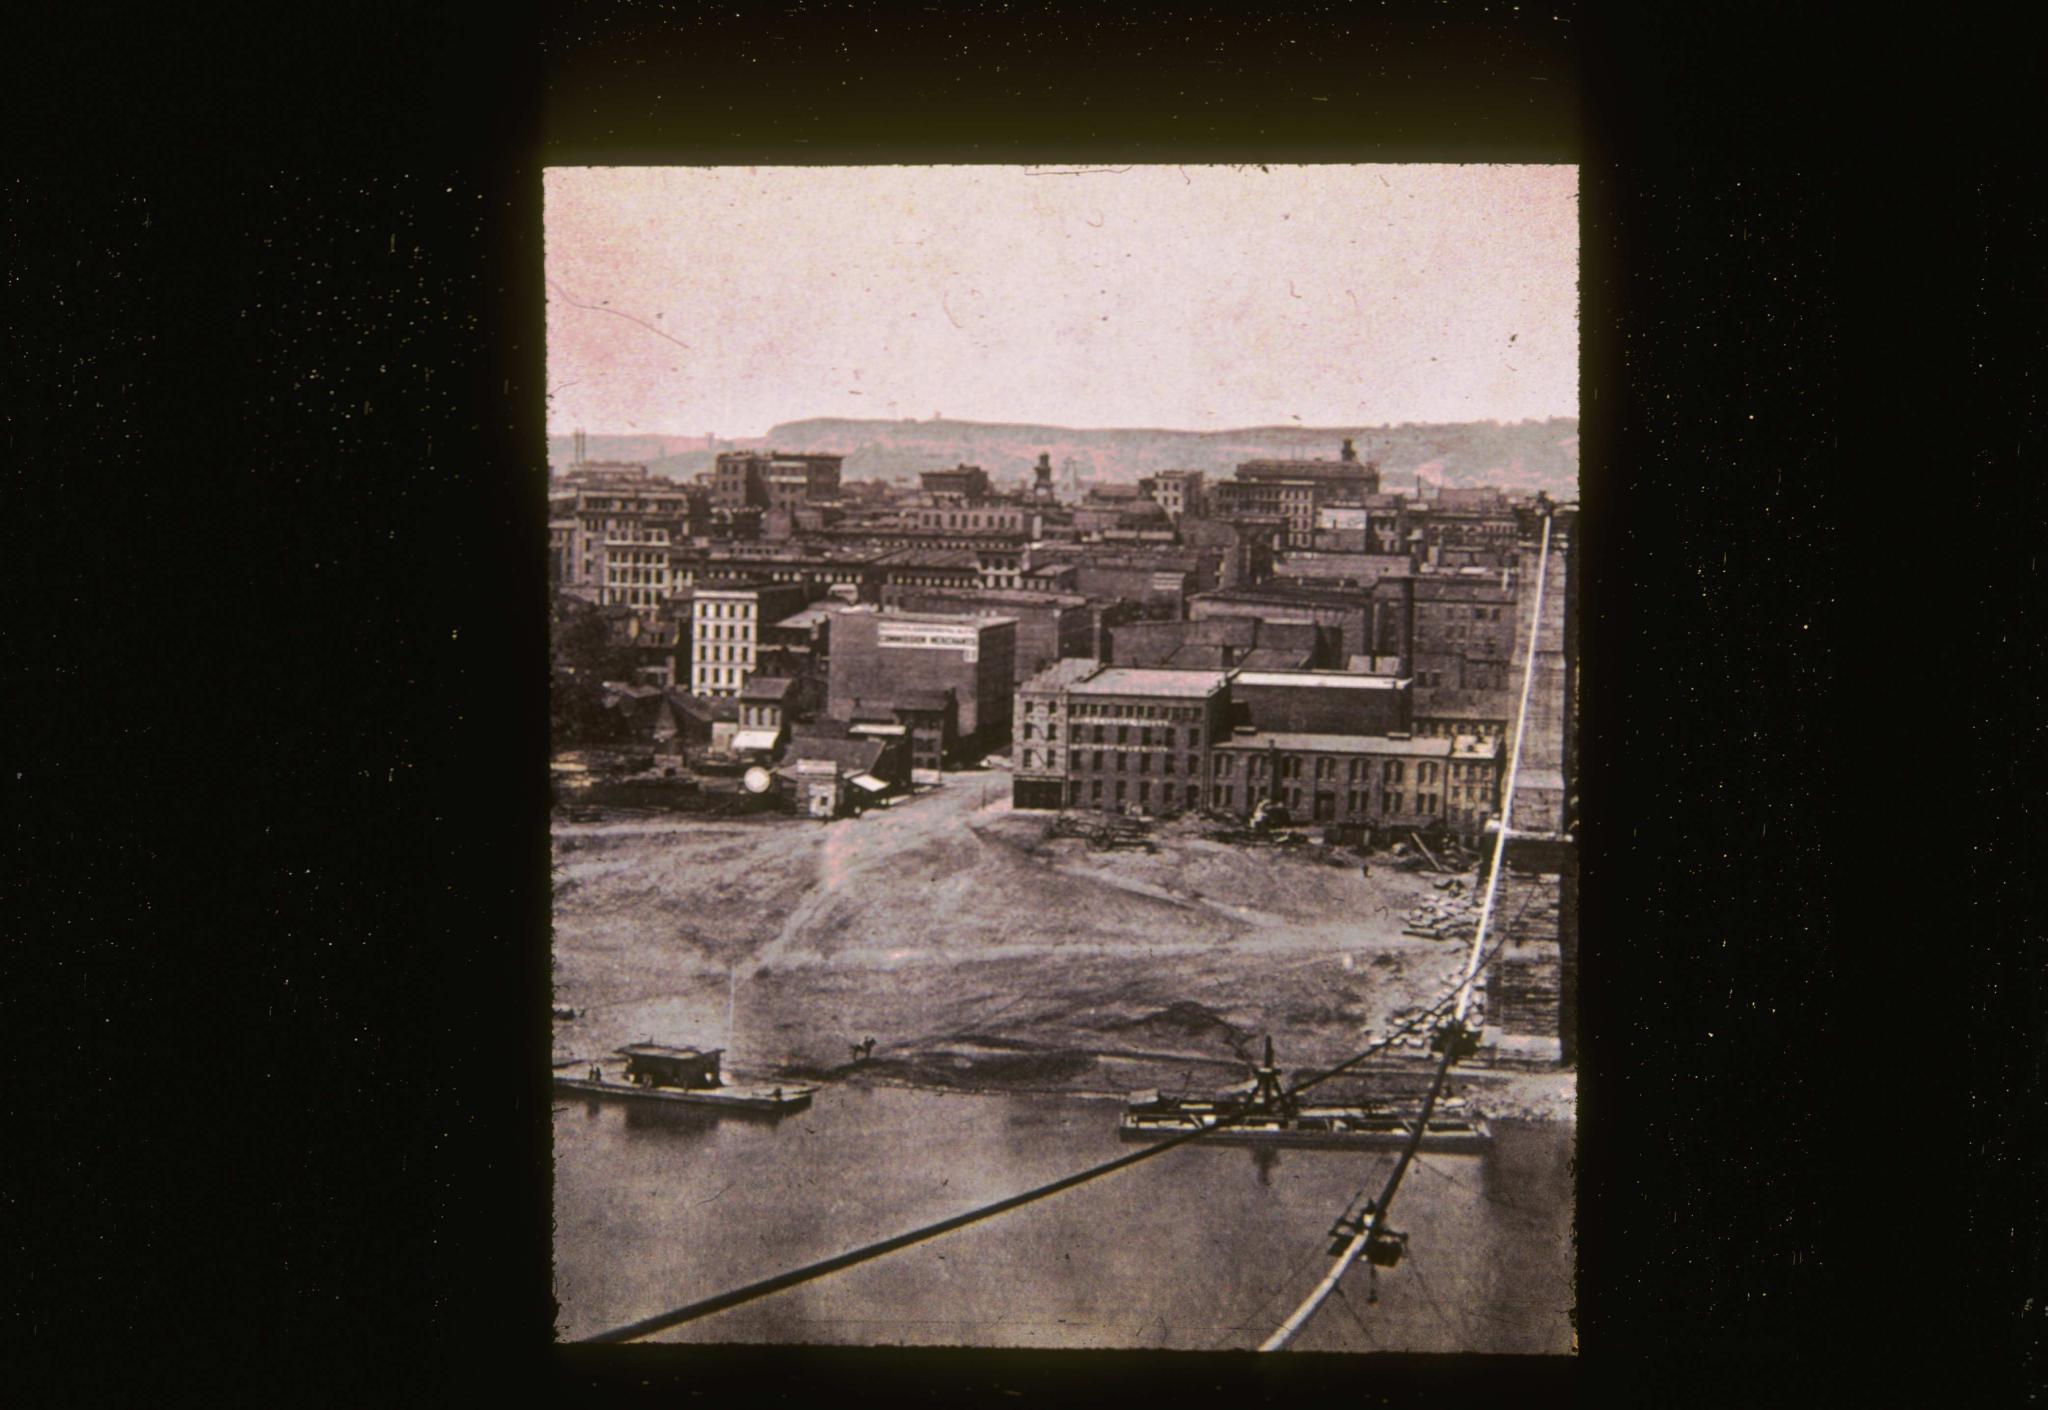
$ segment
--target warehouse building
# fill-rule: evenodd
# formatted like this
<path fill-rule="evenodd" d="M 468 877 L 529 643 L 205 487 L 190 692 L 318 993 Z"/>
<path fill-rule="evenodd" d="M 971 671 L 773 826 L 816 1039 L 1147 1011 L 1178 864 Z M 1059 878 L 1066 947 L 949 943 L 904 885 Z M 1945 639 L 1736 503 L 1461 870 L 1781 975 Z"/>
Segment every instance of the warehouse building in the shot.
<path fill-rule="evenodd" d="M 1445 802 L 1455 741 L 1417 738 L 1400 734 L 1384 736 L 1244 730 L 1215 746 L 1209 797 L 1212 808 L 1249 817 L 1262 801 L 1282 804 L 1293 822 L 1396 831 L 1429 829 L 1450 824 Z M 1475 757 L 1458 760 L 1469 768 Z"/>
<path fill-rule="evenodd" d="M 1227 673 L 1109 666 L 1069 683 L 1064 690 L 1068 740 L 1065 750 L 1065 801 L 1068 806 L 1169 815 L 1200 806 L 1204 793 L 1205 761 L 1211 740 L 1228 735 L 1229 681 Z"/>
<path fill-rule="evenodd" d="M 962 753 L 985 753 L 1009 742 L 1013 693 L 1017 624 L 1014 618 L 891 612 L 855 607 L 834 617 L 828 676 L 827 716 L 844 724 L 852 721 L 857 710 L 890 707 L 913 698 L 930 699 L 950 690 L 957 705 L 957 725 Z"/>

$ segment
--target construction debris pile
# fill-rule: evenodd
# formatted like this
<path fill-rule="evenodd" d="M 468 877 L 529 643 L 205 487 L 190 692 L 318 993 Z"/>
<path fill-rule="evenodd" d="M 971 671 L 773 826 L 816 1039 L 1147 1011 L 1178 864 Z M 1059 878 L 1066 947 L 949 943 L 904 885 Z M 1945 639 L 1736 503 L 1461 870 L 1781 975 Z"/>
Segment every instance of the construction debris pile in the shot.
<path fill-rule="evenodd" d="M 1398 861 L 1404 861 L 1412 867 L 1419 865 L 1435 871 L 1456 873 L 1470 870 L 1479 860 L 1454 837 L 1446 835 L 1440 838 L 1433 845 L 1411 830 L 1406 841 L 1395 840 L 1389 848 L 1390 855 Z"/>
<path fill-rule="evenodd" d="M 1265 845 L 1302 845 L 1306 840 L 1302 833 L 1264 829 L 1227 827 L 1210 830 L 1204 834 L 1209 840 L 1226 843 Z"/>
<path fill-rule="evenodd" d="M 1437 893 L 1406 913 L 1403 919 L 1403 934 L 1419 938 L 1470 943 L 1478 923 L 1480 902 L 1474 890 L 1461 878 L 1453 876 L 1437 884 Z"/>
<path fill-rule="evenodd" d="M 1045 836 L 1048 840 L 1059 838 L 1085 838 L 1092 850 L 1140 850 L 1156 854 L 1157 846 L 1147 835 L 1149 828 L 1144 820 L 1111 814 L 1093 815 L 1085 819 L 1062 812 L 1047 825 Z"/>

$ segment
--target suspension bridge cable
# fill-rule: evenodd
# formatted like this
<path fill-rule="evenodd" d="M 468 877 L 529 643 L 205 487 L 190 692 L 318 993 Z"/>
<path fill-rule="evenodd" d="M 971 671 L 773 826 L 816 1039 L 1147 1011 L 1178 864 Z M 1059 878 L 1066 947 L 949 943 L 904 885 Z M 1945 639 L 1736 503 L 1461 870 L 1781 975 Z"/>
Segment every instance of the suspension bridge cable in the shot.
<path fill-rule="evenodd" d="M 1471 1002 L 1473 981 L 1479 970 L 1504 864 L 1505 846 L 1510 833 L 1516 784 L 1526 736 L 1527 714 L 1533 683 L 1552 531 L 1552 515 L 1545 513 L 1525 668 L 1517 714 L 1514 748 L 1511 754 L 1490 875 L 1467 966 L 1458 989 L 1451 1036 L 1417 1119 L 1372 1214 L 1335 1260 L 1327 1276 L 1259 1348 L 1263 1353 L 1285 1349 L 1320 1308 L 1355 1261 L 1379 1237 L 1390 1206 L 1421 1143 L 1429 1119 L 1458 1053 L 1458 1034 Z"/>
<path fill-rule="evenodd" d="M 1194 1141 L 1242 1120 L 1249 1112 L 1226 1112 L 1210 1125 L 1148 1146 L 1144 1149 L 951 1218 L 640 1321 L 583 1339 L 587 1343 L 628 1341 L 720 1312 L 884 1255 L 1049 1196 Z M 1455 990 L 1393 1029 L 1386 1036 L 1339 1063 L 1299 1081 L 1282 1095 L 1290 1098 L 1341 1075 L 1362 1062 L 1391 1048 L 1399 1039 L 1439 1018 L 1453 1003 L 1459 991 Z M 1486 955 L 1486 963 L 1505 945 L 1497 939 Z"/>
<path fill-rule="evenodd" d="M 862 1247 L 582 1339 L 589 1344 L 629 1341 L 694 1321 L 854 1266 L 1037 1201 L 1191 1143 L 1245 1119 L 1249 1110 L 1226 1111 L 1207 1125 L 1017 1194 Z M 1363 1061 L 1390 1048 L 1396 1040 L 1438 1016 L 1454 996 L 1450 996 L 1406 1022 L 1379 1041 L 1330 1068 L 1308 1077 L 1282 1093 L 1288 1099 L 1346 1072 Z"/>

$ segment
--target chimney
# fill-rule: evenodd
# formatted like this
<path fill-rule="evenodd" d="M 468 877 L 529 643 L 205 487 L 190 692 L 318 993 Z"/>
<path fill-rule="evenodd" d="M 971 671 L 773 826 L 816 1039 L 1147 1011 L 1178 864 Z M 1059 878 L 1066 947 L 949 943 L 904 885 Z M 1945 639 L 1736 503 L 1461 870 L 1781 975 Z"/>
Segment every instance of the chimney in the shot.
<path fill-rule="evenodd" d="M 1346 438 L 1343 442 L 1341 454 L 1341 459 L 1345 464 L 1356 464 L 1358 459 L 1352 438 Z"/>

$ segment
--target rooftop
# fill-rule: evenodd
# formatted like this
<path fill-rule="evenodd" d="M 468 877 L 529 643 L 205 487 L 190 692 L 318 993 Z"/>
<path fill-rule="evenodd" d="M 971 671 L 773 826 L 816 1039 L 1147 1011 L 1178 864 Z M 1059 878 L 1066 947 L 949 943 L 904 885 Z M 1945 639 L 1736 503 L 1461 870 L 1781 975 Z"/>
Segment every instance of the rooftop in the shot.
<path fill-rule="evenodd" d="M 1178 670 L 1167 668 L 1139 668 L 1110 666 L 1093 676 L 1070 686 L 1071 693 L 1091 695 L 1129 695 L 1203 699 L 1223 688 L 1227 677 L 1221 670 Z"/>
<path fill-rule="evenodd" d="M 1443 738 L 1397 738 L 1388 736 L 1294 732 L 1254 732 L 1216 741 L 1216 747 L 1259 750 L 1270 749 L 1306 752 L 1438 757 L 1449 757 L 1453 741 Z"/>
<path fill-rule="evenodd" d="M 756 591 L 776 585 L 765 579 L 752 577 L 721 577 L 698 581 L 694 586 L 697 594 L 724 592 L 745 592 Z"/>
<path fill-rule="evenodd" d="M 885 625 L 906 624 L 965 625 L 983 628 L 1016 624 L 1016 618 L 982 616 L 966 613 L 944 613 L 928 611 L 913 611 L 886 608 L 873 614 Z"/>
<path fill-rule="evenodd" d="M 831 762 L 849 773 L 870 773 L 889 747 L 889 741 L 881 738 L 820 735 L 807 730 L 794 736 L 784 752 L 784 767 L 776 772 L 787 774 L 797 764 L 810 761 Z"/>
<path fill-rule="evenodd" d="M 908 597 L 928 597 L 946 600 L 1007 603 L 1023 606 L 1038 605 L 1083 606 L 1090 600 L 1083 595 L 1035 589 L 932 587 L 922 588 L 912 586 L 903 590 L 902 595 Z"/>
<path fill-rule="evenodd" d="M 848 609 L 847 604 L 827 602 L 821 602 L 807 607 L 785 618 L 775 625 L 786 628 L 808 629 L 826 621 Z"/>
<path fill-rule="evenodd" d="M 1255 671 L 1280 670 L 1292 670 L 1303 666 L 1310 657 L 1310 652 L 1303 647 L 1273 646 L 1260 646 L 1251 650 L 1237 663 L 1239 667 Z"/>
<path fill-rule="evenodd" d="M 1245 669 L 1238 672 L 1234 678 L 1238 684 L 1248 686 L 1299 686 L 1340 689 L 1388 690 L 1411 684 L 1406 680 L 1384 675 L 1376 675 L 1346 671 L 1280 670 Z"/>
<path fill-rule="evenodd" d="M 788 678 L 760 675 L 756 675 L 749 680 L 741 692 L 741 699 L 750 702 L 782 702 L 795 688 L 797 682 Z"/>
<path fill-rule="evenodd" d="M 1197 595 L 1194 601 L 1259 604 L 1358 607 L 1367 599 L 1364 590 L 1349 591 L 1303 587 L 1271 586 L 1258 588 L 1218 590 Z"/>
<path fill-rule="evenodd" d="M 1091 658 L 1064 658 L 1056 661 L 1024 682 L 1018 689 L 1026 691 L 1046 691 L 1062 689 L 1084 679 L 1100 668 L 1101 662 Z"/>
<path fill-rule="evenodd" d="M 694 1059 L 722 1054 L 722 1049 L 700 1049 L 689 1046 L 676 1046 L 644 1042 L 625 1045 L 614 1050 L 617 1055 L 661 1057 L 681 1059 Z"/>
<path fill-rule="evenodd" d="M 914 547 L 906 547 L 883 553 L 874 561 L 886 567 L 916 568 L 950 568 L 979 569 L 979 560 L 973 551 L 965 549 L 934 549 Z"/>

